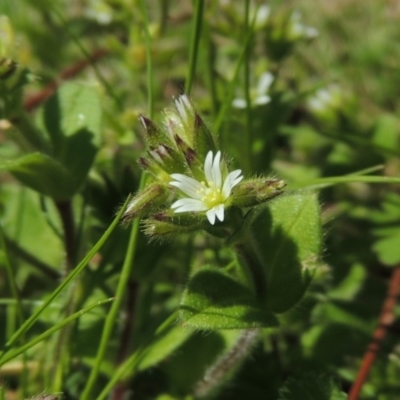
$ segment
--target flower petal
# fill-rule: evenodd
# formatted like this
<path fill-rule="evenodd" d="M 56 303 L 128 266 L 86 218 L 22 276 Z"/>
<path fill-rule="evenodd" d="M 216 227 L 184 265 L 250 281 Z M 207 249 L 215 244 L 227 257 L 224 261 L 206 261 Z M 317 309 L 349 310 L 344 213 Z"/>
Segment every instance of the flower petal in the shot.
<path fill-rule="evenodd" d="M 184 193 L 192 198 L 199 199 L 203 196 L 199 192 L 204 188 L 199 182 L 192 178 L 182 174 L 171 174 L 171 177 L 176 180 L 169 183 L 169 184 L 178 188 Z"/>
<path fill-rule="evenodd" d="M 211 225 L 213 225 L 215 224 L 216 214 L 215 208 L 211 208 L 213 209 L 208 210 L 206 214 L 209 221 Z"/>
<path fill-rule="evenodd" d="M 228 174 L 224 182 L 224 184 L 222 190 L 225 200 L 229 197 L 234 186 L 236 186 L 243 178 L 243 176 L 241 176 L 242 171 L 238 169 L 233 171 Z"/>
<path fill-rule="evenodd" d="M 235 98 L 232 102 L 232 106 L 236 108 L 243 109 L 245 109 L 247 107 L 247 103 L 245 99 L 239 98 Z"/>
<path fill-rule="evenodd" d="M 274 79 L 274 75 L 273 74 L 269 72 L 266 72 L 262 74 L 259 79 L 257 88 L 257 92 L 259 96 L 266 94 L 266 93 L 269 89 Z"/>
<path fill-rule="evenodd" d="M 215 207 L 214 208 L 216 216 L 221 222 L 224 220 L 224 205 L 222 204 L 220 204 Z"/>
<path fill-rule="evenodd" d="M 263 105 L 269 103 L 271 99 L 270 96 L 266 95 L 261 95 L 255 99 L 253 104 L 256 105 Z"/>
<path fill-rule="evenodd" d="M 221 160 L 221 153 L 222 152 L 218 151 L 214 159 L 212 167 L 212 173 L 211 171 L 212 177 L 212 181 L 218 189 L 219 188 L 220 188 L 222 183 L 221 168 L 220 164 Z"/>
<path fill-rule="evenodd" d="M 213 156 L 213 152 L 211 151 L 210 150 L 207 154 L 204 165 L 204 172 L 207 182 L 212 181 L 212 170 Z"/>
<path fill-rule="evenodd" d="M 204 203 L 199 200 L 187 198 L 183 198 L 178 200 L 171 205 L 171 208 L 174 209 L 174 213 L 187 212 L 193 211 L 192 212 L 206 211 L 208 209 L 207 208 L 204 204 Z"/>

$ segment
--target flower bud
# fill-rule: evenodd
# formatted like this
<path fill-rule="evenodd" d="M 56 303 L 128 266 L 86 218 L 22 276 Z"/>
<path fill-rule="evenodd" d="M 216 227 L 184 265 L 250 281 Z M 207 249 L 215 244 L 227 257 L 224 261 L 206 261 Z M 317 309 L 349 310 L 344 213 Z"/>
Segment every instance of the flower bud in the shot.
<path fill-rule="evenodd" d="M 146 187 L 140 192 L 135 195 L 130 202 L 122 218 L 125 221 L 129 221 L 139 216 L 150 213 L 156 209 L 168 199 L 169 192 L 165 186 L 157 183 L 152 183 Z"/>
<path fill-rule="evenodd" d="M 164 144 L 160 144 L 156 147 L 150 147 L 148 154 L 152 160 L 158 164 L 161 168 L 169 174 L 176 171 L 179 172 L 186 172 L 187 168 L 186 161 L 183 154 L 168 146 Z"/>
<path fill-rule="evenodd" d="M 234 189 L 232 196 L 232 205 L 240 207 L 249 207 L 258 205 L 271 199 L 281 194 L 283 188 L 287 185 L 283 180 L 262 178 L 254 178 L 256 179 L 251 179 L 240 182 Z"/>
<path fill-rule="evenodd" d="M 206 155 L 210 150 L 216 153 L 217 149 L 214 138 L 208 128 L 199 114 L 195 113 L 194 124 L 194 148 L 197 152 L 200 159 L 206 158 Z"/>
<path fill-rule="evenodd" d="M 179 137 L 180 139 L 197 152 L 201 151 L 201 156 L 205 157 L 208 151 L 216 151 L 216 147 L 213 139 L 210 133 L 189 99 L 187 95 L 184 94 L 175 99 L 175 106 L 176 110 L 170 110 L 165 113 L 165 127 L 171 138 Z"/>
<path fill-rule="evenodd" d="M 145 137 L 146 143 L 150 146 L 157 147 L 160 143 L 167 144 L 172 144 L 171 138 L 165 133 L 163 129 L 161 129 L 150 119 L 142 115 L 139 115 L 139 120 L 143 127 L 145 131 Z"/>
<path fill-rule="evenodd" d="M 197 213 L 190 213 L 190 212 L 182 214 L 177 214 L 170 210 L 167 211 L 162 211 L 158 213 L 152 215 L 153 219 L 161 222 L 165 222 L 171 224 L 183 227 L 187 227 L 191 226 L 196 225 L 197 229 L 201 224 L 208 222 L 205 216 Z"/>
<path fill-rule="evenodd" d="M 144 233 L 149 236 L 155 239 L 161 239 L 173 237 L 173 236 L 191 233 L 201 229 L 200 224 L 184 225 L 180 225 L 162 220 L 159 220 L 154 218 L 150 218 L 143 221 Z"/>
<path fill-rule="evenodd" d="M 176 143 L 182 154 L 183 154 L 188 165 L 191 170 L 194 165 L 199 164 L 199 161 L 196 152 L 183 140 L 177 135 L 174 135 L 174 139 Z"/>

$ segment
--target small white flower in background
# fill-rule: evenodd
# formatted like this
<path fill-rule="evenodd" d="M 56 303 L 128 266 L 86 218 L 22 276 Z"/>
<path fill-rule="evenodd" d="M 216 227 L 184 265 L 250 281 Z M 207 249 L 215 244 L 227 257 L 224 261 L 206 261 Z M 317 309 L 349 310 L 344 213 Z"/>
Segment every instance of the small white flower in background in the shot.
<path fill-rule="evenodd" d="M 301 13 L 298 11 L 294 11 L 291 16 L 290 21 L 291 22 L 290 29 L 290 35 L 295 38 L 306 38 L 311 39 L 317 37 L 319 33 L 317 29 L 313 27 L 311 27 L 304 25 L 301 21 Z"/>
<path fill-rule="evenodd" d="M 340 87 L 334 84 L 332 84 L 325 88 L 320 89 L 316 92 L 314 96 L 308 99 L 308 105 L 310 109 L 318 113 L 329 109 L 339 107 L 343 99 L 342 93 Z"/>
<path fill-rule="evenodd" d="M 260 76 L 256 90 L 252 93 L 250 93 L 251 99 L 251 105 L 256 106 L 263 105 L 269 103 L 271 99 L 269 95 L 267 94 L 269 90 L 274 79 L 274 76 L 269 72 L 265 72 Z M 232 103 L 232 106 L 236 108 L 243 109 L 247 107 L 246 99 L 242 98 L 235 98 Z"/>
<path fill-rule="evenodd" d="M 259 6 L 254 8 L 253 12 L 250 15 L 250 20 L 251 22 L 255 18 L 254 24 L 254 28 L 257 29 L 257 28 L 261 28 L 265 25 L 269 18 L 270 14 L 270 8 L 266 5 L 261 5 Z"/>
<path fill-rule="evenodd" d="M 169 184 L 176 187 L 189 197 L 180 199 L 173 203 L 171 207 L 175 213 L 188 212 L 206 212 L 207 217 L 210 224 L 214 225 L 217 218 L 221 223 L 224 219 L 224 209 L 233 189 L 243 178 L 241 174 L 241 170 L 236 170 L 229 173 L 225 178 L 223 177 L 224 165 L 224 160 L 221 161 L 221 153 L 219 150 L 214 158 L 212 151 L 209 151 L 206 157 L 204 165 L 204 170 L 205 180 L 200 182 L 188 176 L 181 174 L 170 174 L 174 180 Z"/>

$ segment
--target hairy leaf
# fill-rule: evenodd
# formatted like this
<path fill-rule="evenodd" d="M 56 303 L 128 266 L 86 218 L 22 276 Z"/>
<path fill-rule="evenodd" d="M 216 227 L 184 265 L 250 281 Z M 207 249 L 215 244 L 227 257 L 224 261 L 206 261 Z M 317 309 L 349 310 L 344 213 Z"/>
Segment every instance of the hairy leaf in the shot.
<path fill-rule="evenodd" d="M 180 308 L 180 317 L 184 324 L 199 329 L 209 330 L 224 329 L 241 329 L 273 326 L 277 325 L 277 320 L 272 314 L 259 305 L 249 290 L 231 277 L 215 267 L 209 267 L 201 270 L 192 277 L 182 298 Z"/>
<path fill-rule="evenodd" d="M 276 313 L 284 312 L 296 304 L 302 297 L 313 275 L 314 270 L 321 244 L 321 226 L 318 201 L 315 194 L 307 193 L 282 196 L 271 204 L 269 208 L 264 210 L 255 221 L 253 228 L 260 255 L 266 271 L 267 281 L 267 306 Z"/>

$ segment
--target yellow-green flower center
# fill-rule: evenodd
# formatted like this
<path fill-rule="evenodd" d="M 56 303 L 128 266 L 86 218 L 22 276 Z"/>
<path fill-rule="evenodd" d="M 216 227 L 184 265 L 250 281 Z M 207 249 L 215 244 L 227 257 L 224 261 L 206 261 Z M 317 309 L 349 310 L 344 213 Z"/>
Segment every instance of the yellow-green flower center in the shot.
<path fill-rule="evenodd" d="M 221 189 L 214 184 L 214 182 L 208 182 L 208 187 L 204 181 L 201 182 L 202 188 L 197 191 L 201 196 L 202 194 L 201 200 L 209 210 L 216 206 L 220 204 L 223 204 L 225 201 L 224 195 L 222 194 Z"/>

